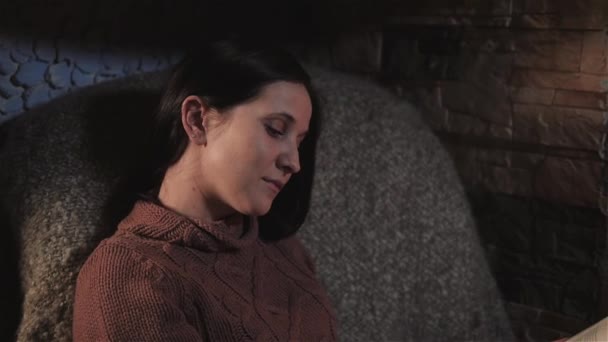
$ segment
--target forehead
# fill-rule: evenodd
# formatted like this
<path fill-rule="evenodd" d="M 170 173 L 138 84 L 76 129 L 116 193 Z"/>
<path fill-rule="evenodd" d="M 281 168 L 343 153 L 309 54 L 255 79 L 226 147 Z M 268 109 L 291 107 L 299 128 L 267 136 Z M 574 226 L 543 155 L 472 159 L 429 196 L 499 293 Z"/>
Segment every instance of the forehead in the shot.
<path fill-rule="evenodd" d="M 255 109 L 255 113 L 262 116 L 274 113 L 285 113 L 290 115 L 295 120 L 294 124 L 304 129 L 308 127 L 312 111 L 312 105 L 308 91 L 304 85 L 290 82 L 279 81 L 270 84 L 263 87 L 258 97 L 247 104 Z"/>

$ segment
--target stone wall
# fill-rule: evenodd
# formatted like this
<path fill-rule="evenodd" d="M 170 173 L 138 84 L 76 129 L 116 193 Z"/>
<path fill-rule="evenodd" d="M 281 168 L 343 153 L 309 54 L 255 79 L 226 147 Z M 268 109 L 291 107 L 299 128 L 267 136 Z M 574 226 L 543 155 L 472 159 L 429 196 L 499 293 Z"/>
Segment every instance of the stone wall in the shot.
<path fill-rule="evenodd" d="M 130 50 L 125 48 L 117 49 L 107 46 L 92 45 L 88 47 L 64 40 L 55 40 L 35 39 L 24 37 L 0 37 L 0 124 L 24 111 L 78 88 L 102 82 L 135 73 L 163 69 L 174 63 L 179 55 L 160 50 L 146 49 Z"/>
<path fill-rule="evenodd" d="M 605 220 L 598 207 L 602 163 L 598 155 L 608 103 L 608 4 L 603 0 L 470 0 L 466 1 L 428 0 L 424 2 L 383 1 L 387 16 L 382 20 L 334 40 L 320 40 L 315 44 L 293 46 L 294 50 L 303 60 L 354 73 L 380 83 L 418 106 L 426 119 L 451 153 L 467 190 L 487 253 L 519 337 L 523 340 L 547 340 L 573 334 L 585 326 L 608 314 Z M 13 35 L 0 36 L 0 123 L 24 110 L 76 88 L 132 73 L 162 68 L 175 61 L 175 56 L 165 52 L 116 50 L 110 44 L 103 47 L 62 40 L 62 30 L 54 29 L 45 39 L 34 39 Z M 83 31 L 74 26 L 69 32 L 82 32 L 82 39 L 97 31 L 82 18 Z M 39 12 L 20 7 L 19 13 L 33 23 Z M 127 36 L 136 36 L 138 32 L 130 31 Z"/>

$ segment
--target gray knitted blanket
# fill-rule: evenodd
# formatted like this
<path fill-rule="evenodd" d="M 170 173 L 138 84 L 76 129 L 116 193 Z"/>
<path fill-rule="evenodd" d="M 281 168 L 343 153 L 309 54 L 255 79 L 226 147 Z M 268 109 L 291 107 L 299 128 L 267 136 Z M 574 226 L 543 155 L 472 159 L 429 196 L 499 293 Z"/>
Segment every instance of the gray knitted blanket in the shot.
<path fill-rule="evenodd" d="M 511 341 L 513 337 L 493 279 L 484 256 L 464 192 L 449 156 L 413 107 L 377 86 L 354 77 L 309 67 L 324 104 L 324 122 L 319 143 L 311 213 L 299 234 L 315 259 L 319 277 L 325 285 L 338 312 L 341 341 Z M 73 292 L 78 269 L 98 241 L 113 230 L 101 218 L 117 176 L 138 154 L 137 122 L 157 104 L 159 88 L 166 76 L 163 72 L 133 76 L 84 89 L 35 109 L 0 126 L 0 207 L 8 214 L 7 222 L 0 222 L 2 230 L 12 229 L 20 254 L 20 280 L 24 293 L 23 316 L 18 333 L 18 341 L 70 341 Z"/>

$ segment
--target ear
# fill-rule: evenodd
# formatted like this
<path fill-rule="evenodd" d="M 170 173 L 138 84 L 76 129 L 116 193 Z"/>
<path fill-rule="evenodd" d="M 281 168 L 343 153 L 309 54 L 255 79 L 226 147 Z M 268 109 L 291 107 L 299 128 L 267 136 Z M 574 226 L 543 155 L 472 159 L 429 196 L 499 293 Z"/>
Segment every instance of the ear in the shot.
<path fill-rule="evenodd" d="M 208 107 L 200 97 L 195 95 L 190 95 L 183 100 L 181 107 L 181 114 L 182 124 L 185 131 L 189 138 L 189 140 L 198 145 L 206 144 L 207 138 L 207 129 L 206 124 L 208 120 Z"/>

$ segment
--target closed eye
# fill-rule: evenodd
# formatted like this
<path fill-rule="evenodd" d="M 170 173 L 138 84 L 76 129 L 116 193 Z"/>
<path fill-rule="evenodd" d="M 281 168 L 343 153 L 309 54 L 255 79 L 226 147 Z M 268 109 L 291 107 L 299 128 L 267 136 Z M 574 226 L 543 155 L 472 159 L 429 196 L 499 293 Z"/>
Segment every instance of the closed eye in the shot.
<path fill-rule="evenodd" d="M 275 137 L 280 137 L 284 135 L 285 133 L 275 129 L 268 125 L 265 125 L 267 132 L 270 136 Z"/>

